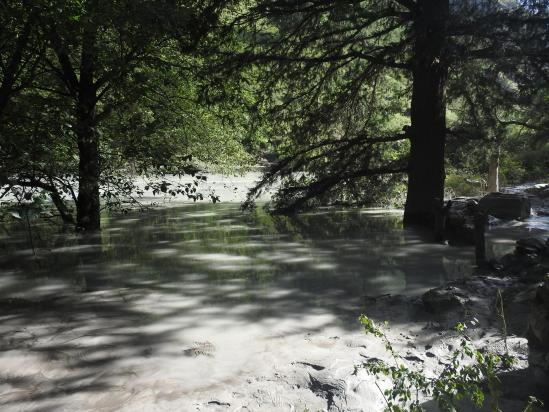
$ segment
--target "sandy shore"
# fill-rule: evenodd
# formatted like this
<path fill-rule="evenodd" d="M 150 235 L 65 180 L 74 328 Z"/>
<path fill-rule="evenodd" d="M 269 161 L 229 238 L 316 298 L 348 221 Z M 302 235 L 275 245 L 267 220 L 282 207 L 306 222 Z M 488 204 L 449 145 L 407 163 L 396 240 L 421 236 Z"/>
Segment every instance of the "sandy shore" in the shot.
<path fill-rule="evenodd" d="M 146 322 L 138 316 L 144 306 L 155 307 L 155 316 L 193 302 L 157 301 L 162 296 L 135 290 L 92 293 L 37 302 L 18 301 L 2 302 L 0 404 L 5 411 L 50 411 L 70 410 L 93 411 L 189 411 L 193 410 L 216 411 L 318 411 L 381 411 L 385 404 L 372 376 L 361 369 L 355 374 L 355 367 L 371 357 L 391 361 L 381 341 L 361 332 L 359 323 L 347 318 L 338 326 L 326 319 L 319 319 L 318 327 L 305 332 L 299 328 L 299 322 L 273 323 L 271 335 L 250 334 L 245 345 L 237 329 L 225 330 L 220 322 L 220 336 L 213 342 L 201 340 L 200 326 L 194 332 L 196 340 L 189 339 L 189 331 L 185 332 L 185 345 L 173 335 L 169 325 Z M 451 327 L 459 319 L 469 324 L 468 334 L 476 347 L 501 353 L 505 349 L 500 325 L 493 309 L 494 291 L 516 288 L 518 283 L 514 279 L 480 276 L 456 284 L 470 293 L 465 312 L 454 311 L 433 315 L 426 312 L 420 298 L 393 296 L 366 298 L 360 311 L 377 320 L 389 320 L 387 336 L 411 367 L 422 367 L 428 376 L 436 375 L 447 363 L 452 349 L 459 345 L 460 337 Z M 528 368 L 528 349 L 526 339 L 515 334 L 524 324 L 518 299 L 509 313 L 510 329 L 507 344 L 510 352 L 519 362 L 503 375 L 506 389 L 502 406 L 505 411 L 521 410 L 529 395 L 543 393 L 544 378 Z M 532 293 L 522 287 L 522 293 Z"/>

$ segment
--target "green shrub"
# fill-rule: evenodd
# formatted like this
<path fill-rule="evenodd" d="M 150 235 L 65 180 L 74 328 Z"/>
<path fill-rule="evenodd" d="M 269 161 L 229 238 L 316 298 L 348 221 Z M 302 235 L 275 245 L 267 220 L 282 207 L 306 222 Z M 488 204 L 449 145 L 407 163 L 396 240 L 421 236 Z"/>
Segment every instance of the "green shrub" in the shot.
<path fill-rule="evenodd" d="M 486 190 L 486 182 L 483 178 L 465 173 L 460 174 L 454 173 L 449 173 L 446 178 L 445 183 L 446 193 L 448 197 L 464 196 L 469 197 L 478 196 L 484 194 Z"/>
<path fill-rule="evenodd" d="M 422 402 L 426 399 L 434 399 L 442 411 L 457 411 L 459 400 L 468 399 L 479 409 L 484 403 L 486 394 L 485 387 L 491 396 L 491 410 L 495 412 L 500 411 L 499 400 L 501 393 L 500 382 L 496 374 L 499 370 L 510 366 L 515 360 L 508 353 L 502 354 L 484 353 L 474 348 L 465 334 L 466 326 L 462 323 L 458 323 L 454 329 L 461 335 L 461 342 L 459 348 L 452 351 L 449 363 L 437 378 L 428 378 L 422 368 L 410 369 L 402 358 L 393 347 L 382 328 L 378 327 L 372 320 L 365 315 L 361 315 L 359 319 L 366 334 L 370 334 L 382 340 L 393 361 L 388 362 L 378 359 L 372 359 L 357 366 L 355 372 L 360 368 L 375 376 L 388 378 L 391 383 L 390 388 L 383 390 L 375 383 L 382 394 L 386 404 L 385 410 L 389 412 L 402 412 L 407 411 L 416 412 L 423 411 Z M 535 398 L 531 397 L 524 411 L 531 411 L 535 405 L 541 403 Z"/>

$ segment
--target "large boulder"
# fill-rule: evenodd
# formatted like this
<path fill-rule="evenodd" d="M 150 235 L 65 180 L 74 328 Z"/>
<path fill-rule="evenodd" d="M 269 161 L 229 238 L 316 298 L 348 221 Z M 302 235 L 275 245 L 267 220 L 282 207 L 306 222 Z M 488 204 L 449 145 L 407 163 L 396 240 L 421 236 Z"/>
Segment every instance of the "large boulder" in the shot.
<path fill-rule="evenodd" d="M 529 198 L 523 195 L 502 193 L 497 192 L 495 193 L 490 193 L 479 200 L 479 208 L 488 214 L 494 216 L 499 219 L 505 219 L 509 220 L 516 219 L 524 219 L 530 216 L 531 212 L 531 204 Z"/>
<path fill-rule="evenodd" d="M 546 241 L 540 238 L 534 237 L 529 237 L 527 238 L 523 238 L 516 241 L 516 249 L 518 253 L 528 253 L 545 254 L 547 251 L 547 247 L 549 239 Z"/>
<path fill-rule="evenodd" d="M 446 228 L 448 233 L 446 234 L 452 239 L 456 239 L 474 244 L 474 212 L 477 206 L 477 199 L 473 198 L 454 198 L 451 201 L 447 216 Z"/>
<path fill-rule="evenodd" d="M 452 286 L 445 287 L 441 287 L 432 289 L 426 292 L 422 297 L 423 304 L 426 310 L 432 313 L 438 314 L 451 311 L 459 311 L 464 310 L 467 299 L 466 295 L 459 288 Z"/>

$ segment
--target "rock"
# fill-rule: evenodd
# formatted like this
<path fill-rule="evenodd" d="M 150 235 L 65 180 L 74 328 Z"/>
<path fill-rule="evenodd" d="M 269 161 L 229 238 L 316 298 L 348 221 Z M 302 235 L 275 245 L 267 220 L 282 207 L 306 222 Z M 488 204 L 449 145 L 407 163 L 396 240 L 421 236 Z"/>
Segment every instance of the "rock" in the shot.
<path fill-rule="evenodd" d="M 459 310 L 463 310 L 466 302 L 466 299 L 458 288 L 450 286 L 448 287 L 431 289 L 422 296 L 422 300 L 423 304 L 428 311 L 432 313 L 436 313 Z"/>
<path fill-rule="evenodd" d="M 500 263 L 505 269 L 509 267 L 513 266 L 519 263 L 519 259 L 518 258 L 515 254 L 510 253 L 505 255 L 500 259 Z"/>
<path fill-rule="evenodd" d="M 518 276 L 525 268 L 529 263 L 525 261 L 532 260 L 526 255 L 521 256 L 514 253 L 510 254 L 506 254 L 500 259 L 500 263 L 504 268 L 500 270 L 501 276 Z"/>
<path fill-rule="evenodd" d="M 522 253 L 528 254 L 533 253 L 542 254 L 546 252 L 547 248 L 546 243 L 542 240 L 538 238 L 532 237 L 520 239 L 516 242 L 517 246 L 517 252 Z"/>
<path fill-rule="evenodd" d="M 408 355 L 403 358 L 406 360 L 412 362 L 419 362 L 423 363 L 424 361 L 424 360 L 415 355 Z"/>
<path fill-rule="evenodd" d="M 495 271 L 498 272 L 504 269 L 504 265 L 496 259 L 490 259 L 488 262 L 489 268 L 490 268 Z"/>
<path fill-rule="evenodd" d="M 537 196 L 542 199 L 544 199 L 549 198 L 549 187 L 546 188 L 538 192 Z"/>
<path fill-rule="evenodd" d="M 479 207 L 488 214 L 494 216 L 499 219 L 505 219 L 509 220 L 516 219 L 524 219 L 530 216 L 531 210 L 531 206 L 529 198 L 522 195 L 502 193 L 497 192 L 488 194 L 479 200 Z"/>
<path fill-rule="evenodd" d="M 309 378 L 309 389 L 316 395 L 327 400 L 327 410 L 340 409 L 333 407 L 342 402 L 340 401 L 345 398 L 345 382 L 334 378 L 333 376 L 325 375 L 320 375 L 314 376 L 310 373 Z"/>
<path fill-rule="evenodd" d="M 496 216 L 488 215 L 488 226 L 490 227 L 494 227 L 498 226 L 502 224 L 502 220 L 495 217 Z"/>
<path fill-rule="evenodd" d="M 539 184 L 532 187 L 525 189 L 525 192 L 534 196 L 538 197 L 542 199 L 549 197 L 549 184 Z"/>
<path fill-rule="evenodd" d="M 523 269 L 526 269 L 536 265 L 540 263 L 541 262 L 541 258 L 539 254 L 535 253 L 524 253 L 518 255 L 519 261 L 522 266 Z"/>
<path fill-rule="evenodd" d="M 541 367 L 545 372 L 549 371 L 549 278 L 546 278 L 542 286 L 538 288 L 534 301 L 532 305 L 529 317 L 528 336 L 528 343 L 530 351 L 529 360 L 531 365 Z"/>
<path fill-rule="evenodd" d="M 450 232 L 450 236 L 460 240 L 469 242 L 470 243 L 474 243 L 474 210 L 476 207 L 477 200 L 473 198 L 456 198 L 451 200 L 451 205 L 448 211 L 446 226 Z"/>
<path fill-rule="evenodd" d="M 522 280 L 527 283 L 538 283 L 543 281 L 549 274 L 549 267 L 542 265 L 535 265 L 535 266 L 528 268 Z"/>

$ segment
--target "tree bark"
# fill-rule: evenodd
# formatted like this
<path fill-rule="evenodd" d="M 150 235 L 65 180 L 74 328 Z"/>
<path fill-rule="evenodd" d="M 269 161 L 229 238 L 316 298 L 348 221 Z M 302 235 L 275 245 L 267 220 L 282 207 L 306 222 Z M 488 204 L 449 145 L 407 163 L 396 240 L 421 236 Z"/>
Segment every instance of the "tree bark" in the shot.
<path fill-rule="evenodd" d="M 413 78 L 411 109 L 411 126 L 410 133 L 411 147 L 408 174 L 408 188 L 404 216 L 404 224 L 434 225 L 432 209 L 435 199 L 443 200 L 444 196 L 445 169 L 444 164 L 445 150 L 446 118 L 445 86 L 448 70 L 444 55 L 445 39 L 445 28 L 449 13 L 449 0 L 418 0 L 419 14 L 414 25 L 415 39 L 412 74 Z"/>
<path fill-rule="evenodd" d="M 96 107 L 97 102 L 96 89 L 93 78 L 94 72 L 95 48 L 95 33 L 86 30 L 83 38 L 81 61 L 80 75 L 76 105 L 76 131 L 79 154 L 79 185 L 77 203 L 77 227 L 86 230 L 100 230 L 100 202 L 99 189 L 100 167 L 99 137 L 97 132 Z"/>
<path fill-rule="evenodd" d="M 499 192 L 499 146 L 497 151 L 491 155 L 489 160 L 488 183 L 487 192 L 490 193 L 495 192 Z"/>

